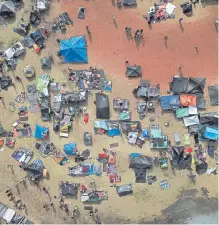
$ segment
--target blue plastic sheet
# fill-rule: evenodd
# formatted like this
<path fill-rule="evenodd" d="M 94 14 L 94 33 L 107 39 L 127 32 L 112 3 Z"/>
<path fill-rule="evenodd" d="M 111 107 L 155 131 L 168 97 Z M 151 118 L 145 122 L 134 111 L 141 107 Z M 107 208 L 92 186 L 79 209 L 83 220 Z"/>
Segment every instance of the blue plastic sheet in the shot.
<path fill-rule="evenodd" d="M 36 125 L 34 137 L 37 139 L 44 139 L 48 137 L 48 135 L 49 129 L 45 127 L 41 126 L 37 124 Z"/>
<path fill-rule="evenodd" d="M 76 153 L 77 148 L 76 147 L 76 143 L 74 142 L 69 144 L 64 144 L 64 151 L 66 155 L 75 155 Z"/>
<path fill-rule="evenodd" d="M 173 95 L 171 96 L 161 96 L 160 99 L 161 108 L 164 110 L 176 110 L 178 107 L 179 109 L 180 103 L 179 95 Z"/>

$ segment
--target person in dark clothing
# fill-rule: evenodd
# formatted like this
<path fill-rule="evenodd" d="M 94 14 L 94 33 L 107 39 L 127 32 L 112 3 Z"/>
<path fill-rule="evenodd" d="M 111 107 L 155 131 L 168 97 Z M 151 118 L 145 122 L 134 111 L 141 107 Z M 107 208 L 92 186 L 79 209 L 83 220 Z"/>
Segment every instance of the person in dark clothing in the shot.
<path fill-rule="evenodd" d="M 21 78 L 17 76 L 15 76 L 16 81 L 21 82 L 22 82 Z"/>

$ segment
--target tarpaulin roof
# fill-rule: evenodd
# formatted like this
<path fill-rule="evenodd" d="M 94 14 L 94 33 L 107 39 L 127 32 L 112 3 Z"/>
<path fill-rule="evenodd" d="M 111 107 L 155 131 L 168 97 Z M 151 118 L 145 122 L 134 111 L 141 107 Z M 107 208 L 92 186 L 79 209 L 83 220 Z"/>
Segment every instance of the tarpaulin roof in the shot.
<path fill-rule="evenodd" d="M 78 184 L 70 183 L 61 183 L 59 187 L 60 187 L 61 193 L 63 196 L 67 196 L 69 195 L 77 197 L 79 186 Z"/>
<path fill-rule="evenodd" d="M 108 136 L 112 137 L 115 136 L 119 136 L 121 133 L 119 127 L 119 121 L 114 121 L 110 120 L 112 121 L 108 121 Z"/>
<path fill-rule="evenodd" d="M 199 124 L 199 119 L 197 115 L 194 116 L 186 117 L 183 118 L 185 127 L 197 124 Z"/>
<path fill-rule="evenodd" d="M 151 167 L 152 167 L 152 158 L 147 156 L 139 155 L 141 156 L 130 158 L 130 161 L 129 168 L 138 169 L 147 169 Z"/>
<path fill-rule="evenodd" d="M 192 94 L 204 94 L 204 90 L 205 86 L 206 78 L 198 78 L 190 77 L 189 80 L 187 88 L 187 93 Z"/>
<path fill-rule="evenodd" d="M 37 91 L 43 96 L 49 96 L 48 87 L 48 86 L 50 82 L 50 76 L 45 74 L 40 75 L 37 79 Z"/>
<path fill-rule="evenodd" d="M 3 2 L 0 2 L 0 15 L 15 14 L 15 6 L 13 1 L 7 1 Z"/>
<path fill-rule="evenodd" d="M 45 38 L 42 34 L 41 30 L 39 29 L 36 30 L 29 35 L 36 44 L 37 44 L 44 43 L 42 42 L 46 39 Z"/>
<path fill-rule="evenodd" d="M 60 53 L 64 58 L 64 62 L 67 63 L 86 63 L 88 62 L 87 53 L 87 48 L 86 41 L 84 36 L 76 36 L 69 39 L 60 41 Z"/>
<path fill-rule="evenodd" d="M 204 137 L 211 140 L 218 140 L 218 134 L 219 136 L 218 129 L 214 127 L 210 127 L 206 126 L 204 130 Z"/>
<path fill-rule="evenodd" d="M 38 139 L 43 139 L 47 137 L 48 135 L 49 129 L 45 127 L 41 126 L 37 124 L 36 125 L 34 137 Z"/>
<path fill-rule="evenodd" d="M 37 159 L 34 161 L 26 167 L 26 169 L 34 174 L 38 175 L 42 174 L 40 175 L 43 175 L 43 172 L 45 168 L 41 160 L 39 159 Z"/>
<path fill-rule="evenodd" d="M 218 119 L 219 117 L 217 112 L 211 112 L 209 113 L 202 113 L 199 115 L 200 119 L 200 123 L 203 124 L 213 124 L 218 125 Z"/>
<path fill-rule="evenodd" d="M 100 119 L 109 119 L 110 117 L 109 100 L 107 95 L 100 93 L 96 93 L 96 117 Z"/>
<path fill-rule="evenodd" d="M 128 6 L 130 6 L 137 5 L 137 4 L 136 0 L 123 0 L 123 5 Z"/>
<path fill-rule="evenodd" d="M 213 85 L 215 86 L 208 86 L 208 90 L 210 99 L 210 105 L 213 106 L 218 106 L 218 85 Z"/>
<path fill-rule="evenodd" d="M 142 75 L 142 71 L 141 66 L 137 65 L 135 66 L 127 66 L 127 68 L 126 73 L 127 77 L 134 77 L 141 76 Z"/>
<path fill-rule="evenodd" d="M 108 125 L 107 121 L 103 120 L 95 120 L 94 123 L 94 128 L 103 129 L 104 130 L 108 130 Z"/>
<path fill-rule="evenodd" d="M 64 144 L 64 151 L 66 155 L 75 155 L 75 154 L 77 150 L 76 143 L 74 142 L 68 144 Z"/>
<path fill-rule="evenodd" d="M 164 110 L 175 110 L 175 109 L 179 108 L 180 104 L 179 97 L 179 95 L 173 95 L 171 96 L 161 96 L 160 99 L 161 108 Z"/>
<path fill-rule="evenodd" d="M 186 93 L 187 89 L 187 87 L 188 79 L 184 77 L 176 75 L 176 76 L 173 77 L 172 82 L 170 82 L 170 91 L 174 92 L 173 93 L 173 94 Z"/>
<path fill-rule="evenodd" d="M 176 110 L 176 116 L 177 118 L 181 118 L 189 116 L 189 109 L 187 108 L 180 108 Z"/>
<path fill-rule="evenodd" d="M 78 18 L 85 18 L 85 15 L 86 11 L 84 7 L 79 7 L 78 10 Z"/>
<path fill-rule="evenodd" d="M 195 96 L 197 97 L 196 100 L 197 108 L 200 109 L 204 109 L 202 110 L 206 109 L 206 101 L 203 95 L 200 94 L 199 96 L 199 94 Z"/>
<path fill-rule="evenodd" d="M 134 131 L 139 132 L 141 129 L 141 123 L 138 121 L 124 121 L 120 122 L 121 127 L 124 132 L 129 132 L 133 131 L 134 133 Z"/>
<path fill-rule="evenodd" d="M 183 106 L 196 106 L 196 96 L 194 95 L 180 95 L 180 105 Z"/>

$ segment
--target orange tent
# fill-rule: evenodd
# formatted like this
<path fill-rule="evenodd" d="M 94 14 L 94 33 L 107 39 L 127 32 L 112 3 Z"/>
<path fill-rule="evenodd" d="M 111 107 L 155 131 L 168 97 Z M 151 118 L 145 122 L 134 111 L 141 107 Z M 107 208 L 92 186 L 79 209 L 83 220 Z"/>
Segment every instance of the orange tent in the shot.
<path fill-rule="evenodd" d="M 183 106 L 192 106 L 196 107 L 196 96 L 192 95 L 180 95 L 180 105 Z"/>

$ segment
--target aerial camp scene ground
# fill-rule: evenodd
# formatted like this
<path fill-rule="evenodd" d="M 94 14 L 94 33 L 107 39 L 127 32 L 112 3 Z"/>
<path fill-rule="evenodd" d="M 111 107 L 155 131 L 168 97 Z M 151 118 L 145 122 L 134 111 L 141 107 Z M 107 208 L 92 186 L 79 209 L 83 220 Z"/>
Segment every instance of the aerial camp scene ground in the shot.
<path fill-rule="evenodd" d="M 218 224 L 218 51 L 218 24 L 218 0 L 53 0 L 0 0 L 0 224 L 7 224 L 183 224 Z"/>

